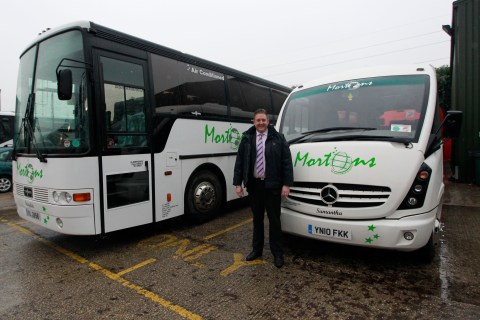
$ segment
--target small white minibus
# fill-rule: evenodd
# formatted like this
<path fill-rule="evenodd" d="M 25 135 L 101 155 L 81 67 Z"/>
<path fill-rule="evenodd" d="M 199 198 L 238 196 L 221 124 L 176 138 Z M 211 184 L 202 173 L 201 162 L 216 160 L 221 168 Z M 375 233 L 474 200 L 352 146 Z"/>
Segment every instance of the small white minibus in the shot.
<path fill-rule="evenodd" d="M 445 120 L 441 122 L 437 96 L 436 74 L 434 67 L 423 65 L 370 68 L 331 76 L 297 88 L 288 97 L 279 116 L 276 128 L 289 140 L 294 168 L 294 184 L 288 197 L 283 200 L 281 216 L 283 232 L 316 239 L 353 245 L 407 251 L 419 250 L 427 258 L 433 258 L 435 239 L 441 229 L 442 197 L 444 193 L 442 144 L 445 138 L 458 135 L 462 114 L 458 111 L 448 111 Z"/>

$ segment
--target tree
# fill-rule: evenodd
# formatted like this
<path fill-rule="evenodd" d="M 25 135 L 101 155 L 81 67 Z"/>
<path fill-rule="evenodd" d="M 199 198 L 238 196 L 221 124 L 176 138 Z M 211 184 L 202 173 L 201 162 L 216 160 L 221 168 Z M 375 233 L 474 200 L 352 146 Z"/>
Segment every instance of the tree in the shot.
<path fill-rule="evenodd" d="M 439 104 L 446 110 L 450 109 L 451 99 L 451 82 L 450 67 L 446 65 L 436 68 L 437 84 L 437 88 Z"/>

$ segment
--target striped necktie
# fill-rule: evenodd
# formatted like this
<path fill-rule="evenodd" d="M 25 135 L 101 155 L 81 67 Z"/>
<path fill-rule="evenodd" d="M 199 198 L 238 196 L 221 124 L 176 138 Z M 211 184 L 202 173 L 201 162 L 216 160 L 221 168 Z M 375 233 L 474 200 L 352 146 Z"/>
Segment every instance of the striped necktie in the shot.
<path fill-rule="evenodd" d="M 262 178 L 264 177 L 264 152 L 263 147 L 264 149 L 263 138 L 264 134 L 262 133 L 258 135 L 257 147 L 256 152 L 256 163 L 255 167 L 256 169 L 257 177 Z"/>

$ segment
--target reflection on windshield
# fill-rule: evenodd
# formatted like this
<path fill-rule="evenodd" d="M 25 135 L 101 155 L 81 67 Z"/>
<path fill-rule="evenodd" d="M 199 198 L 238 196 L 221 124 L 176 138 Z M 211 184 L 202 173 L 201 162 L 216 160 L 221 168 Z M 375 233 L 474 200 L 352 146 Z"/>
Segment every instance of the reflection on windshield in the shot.
<path fill-rule="evenodd" d="M 36 66 L 36 79 L 32 80 L 35 52 L 36 48 L 33 48 L 21 58 L 20 69 L 17 88 L 17 110 L 16 115 L 17 141 L 17 152 L 24 153 L 36 153 L 37 149 L 42 155 L 51 154 L 77 154 L 86 152 L 89 148 L 89 131 L 86 68 L 73 68 L 73 94 L 71 99 L 67 101 L 59 100 L 57 94 L 57 83 L 56 68 L 62 59 L 67 58 L 80 61 L 84 61 L 82 42 L 82 34 L 78 31 L 71 31 L 46 40 L 39 45 Z M 26 110 L 29 93 L 34 82 L 34 99 L 30 113 Z M 30 125 L 30 133 L 26 129 L 26 123 Z"/>
<path fill-rule="evenodd" d="M 415 75 L 413 76 L 398 76 L 360 79 L 324 85 L 296 92 L 289 98 L 283 115 L 282 124 L 280 129 L 288 141 L 296 141 L 305 140 L 306 136 L 315 136 L 315 140 L 339 138 L 349 136 L 353 139 L 362 139 L 367 136 L 381 140 L 390 138 L 394 141 L 415 141 L 418 137 L 423 120 L 427 101 L 429 78 L 425 75 Z"/>

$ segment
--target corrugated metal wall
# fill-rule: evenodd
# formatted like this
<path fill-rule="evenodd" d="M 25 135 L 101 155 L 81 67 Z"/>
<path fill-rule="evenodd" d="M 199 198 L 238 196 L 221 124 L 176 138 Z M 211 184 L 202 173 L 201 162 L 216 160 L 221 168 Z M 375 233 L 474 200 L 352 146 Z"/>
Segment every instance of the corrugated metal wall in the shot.
<path fill-rule="evenodd" d="M 460 110 L 464 112 L 463 123 L 460 137 L 454 141 L 454 145 L 452 157 L 452 161 L 454 172 L 459 180 L 463 182 L 473 182 L 474 178 L 475 163 L 474 159 L 469 151 L 477 148 L 480 152 L 480 0 L 460 0 L 453 3 L 453 16 L 452 21 L 453 33 L 452 37 L 453 55 L 451 58 L 453 70 L 452 77 L 452 103 L 451 108 L 455 110 Z"/>

